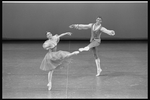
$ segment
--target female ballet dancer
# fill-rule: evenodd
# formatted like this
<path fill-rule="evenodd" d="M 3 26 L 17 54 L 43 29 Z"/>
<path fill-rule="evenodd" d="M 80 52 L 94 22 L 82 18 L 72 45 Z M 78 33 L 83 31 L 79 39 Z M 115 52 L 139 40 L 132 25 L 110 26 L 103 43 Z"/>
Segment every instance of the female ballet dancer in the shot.
<path fill-rule="evenodd" d="M 90 44 L 83 48 L 79 48 L 80 53 L 81 52 L 83 51 L 87 51 L 91 49 L 92 49 L 93 53 L 94 53 L 95 61 L 97 68 L 97 72 L 96 76 L 99 76 L 102 70 L 100 66 L 100 58 L 98 56 L 97 52 L 97 48 L 100 44 L 101 40 L 100 35 L 101 37 L 102 32 L 107 34 L 110 35 L 115 35 L 115 32 L 113 30 L 109 30 L 104 27 L 102 27 L 101 22 L 102 24 L 102 19 L 101 17 L 97 17 L 96 21 L 95 23 L 91 23 L 86 25 L 87 24 L 73 24 L 68 27 L 73 28 L 75 28 L 80 30 L 83 29 L 91 29 L 91 33 Z"/>
<path fill-rule="evenodd" d="M 64 66 L 70 62 L 68 62 L 66 61 L 70 59 L 66 59 L 69 58 L 71 56 L 79 53 L 79 51 L 75 51 L 71 53 L 66 51 L 60 51 L 62 50 L 57 51 L 57 45 L 60 39 L 60 37 L 64 36 L 65 35 L 70 35 L 73 33 L 68 32 L 60 34 L 62 35 L 57 35 L 57 34 L 53 36 L 52 36 L 51 32 L 47 32 L 47 36 L 48 40 L 44 42 L 43 47 L 44 49 L 48 50 L 48 52 L 45 56 L 41 64 L 40 69 L 45 71 L 49 71 L 48 76 L 48 82 L 47 87 L 48 85 L 48 90 L 51 90 L 52 86 L 52 75 L 55 68 L 56 70 L 56 68 Z"/>

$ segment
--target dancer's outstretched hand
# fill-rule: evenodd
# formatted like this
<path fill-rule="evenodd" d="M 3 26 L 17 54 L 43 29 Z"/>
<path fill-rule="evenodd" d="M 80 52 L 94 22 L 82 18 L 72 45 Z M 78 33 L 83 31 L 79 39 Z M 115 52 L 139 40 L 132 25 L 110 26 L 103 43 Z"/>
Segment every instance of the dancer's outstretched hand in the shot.
<path fill-rule="evenodd" d="M 71 36 L 73 34 L 71 32 L 67 32 L 67 34 Z"/>
<path fill-rule="evenodd" d="M 112 29 L 111 35 L 114 36 L 115 34 L 115 33 Z"/>
<path fill-rule="evenodd" d="M 68 27 L 70 28 L 74 28 L 74 24 L 73 24 Z"/>

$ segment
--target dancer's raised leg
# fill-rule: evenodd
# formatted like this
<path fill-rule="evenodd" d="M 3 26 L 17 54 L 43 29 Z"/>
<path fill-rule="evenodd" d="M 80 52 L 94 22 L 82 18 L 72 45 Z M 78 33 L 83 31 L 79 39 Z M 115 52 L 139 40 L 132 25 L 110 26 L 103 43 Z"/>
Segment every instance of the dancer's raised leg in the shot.
<path fill-rule="evenodd" d="M 88 51 L 90 48 L 91 47 L 87 46 L 83 48 L 79 48 L 79 50 L 80 52 L 84 51 Z"/>

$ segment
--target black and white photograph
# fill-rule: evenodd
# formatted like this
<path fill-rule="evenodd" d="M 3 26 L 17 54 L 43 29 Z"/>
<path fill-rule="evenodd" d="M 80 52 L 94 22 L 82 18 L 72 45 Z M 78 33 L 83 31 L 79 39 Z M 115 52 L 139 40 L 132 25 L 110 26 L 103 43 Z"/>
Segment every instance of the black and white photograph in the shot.
<path fill-rule="evenodd" d="M 43 99 L 97 99 L 148 99 L 148 1 L 2 1 L 2 99 L 20 99 L 24 98 L 29 99 L 34 99 L 38 98 Z"/>

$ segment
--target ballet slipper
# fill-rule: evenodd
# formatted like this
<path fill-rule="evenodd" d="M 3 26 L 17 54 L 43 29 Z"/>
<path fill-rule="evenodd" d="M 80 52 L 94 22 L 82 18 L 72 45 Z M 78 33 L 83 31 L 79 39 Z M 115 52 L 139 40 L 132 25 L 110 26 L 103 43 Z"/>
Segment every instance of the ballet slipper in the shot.
<path fill-rule="evenodd" d="M 48 90 L 51 90 L 52 86 L 51 82 L 50 82 L 46 85 L 48 86 Z"/>
<path fill-rule="evenodd" d="M 48 90 L 51 90 L 52 86 L 50 85 L 48 88 Z"/>
<path fill-rule="evenodd" d="M 97 69 L 97 72 L 96 76 L 100 76 L 100 74 L 102 70 L 100 68 L 98 71 Z"/>
<path fill-rule="evenodd" d="M 79 51 L 75 51 L 67 55 L 67 57 L 74 55 L 76 55 L 80 52 Z"/>
<path fill-rule="evenodd" d="M 83 48 L 79 48 L 79 51 L 82 52 L 83 50 Z"/>
<path fill-rule="evenodd" d="M 50 82 L 46 85 L 49 86 L 53 83 Z"/>
<path fill-rule="evenodd" d="M 81 52 L 84 51 L 88 51 L 89 49 L 89 47 L 85 47 L 83 48 L 79 48 L 80 53 Z"/>
<path fill-rule="evenodd" d="M 46 85 L 49 86 L 49 83 Z"/>
<path fill-rule="evenodd" d="M 73 52 L 73 54 L 78 54 L 79 52 L 80 51 L 77 51 Z"/>

